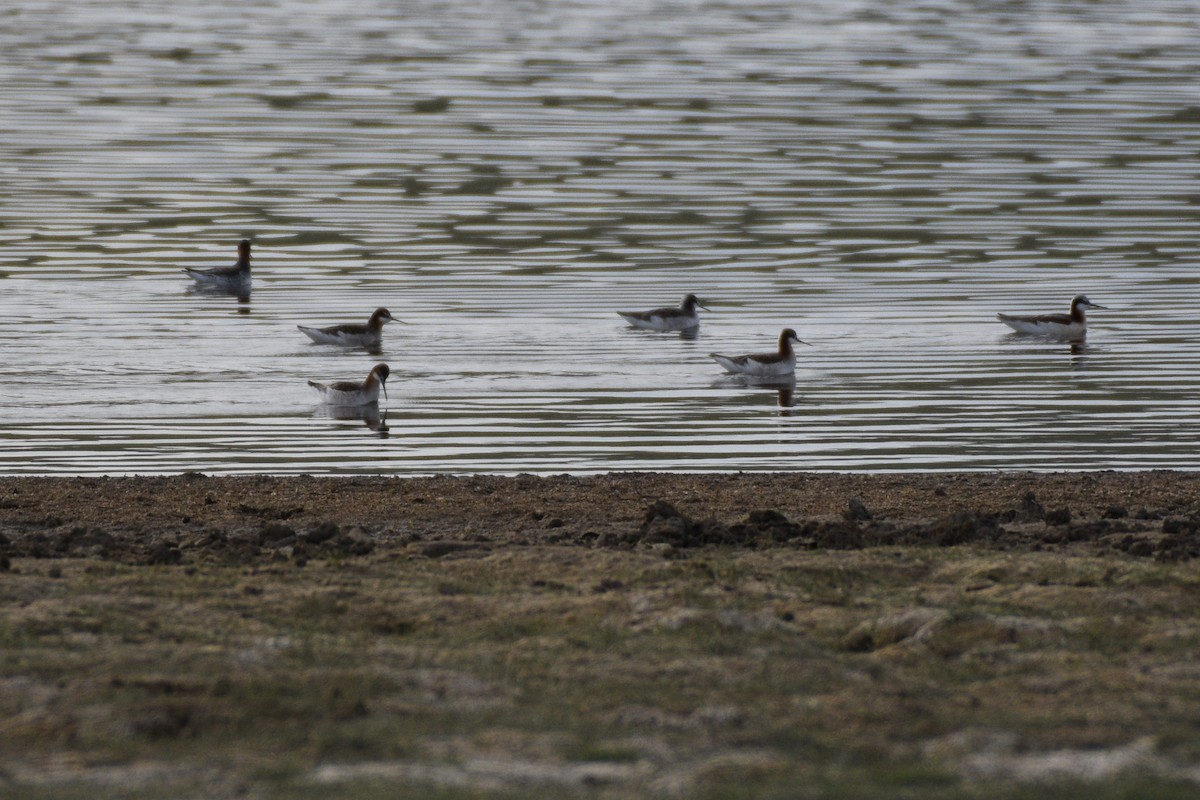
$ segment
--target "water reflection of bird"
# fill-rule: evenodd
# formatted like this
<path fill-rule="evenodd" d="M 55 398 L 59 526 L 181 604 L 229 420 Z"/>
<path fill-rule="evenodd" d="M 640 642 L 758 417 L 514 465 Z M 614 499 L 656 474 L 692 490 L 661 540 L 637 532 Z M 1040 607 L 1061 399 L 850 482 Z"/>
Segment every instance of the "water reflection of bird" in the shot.
<path fill-rule="evenodd" d="M 387 364 L 381 363 L 374 366 L 363 382 L 343 381 L 326 384 L 309 381 L 309 385 L 319 392 L 323 403 L 332 406 L 360 406 L 368 404 L 377 403 L 381 388 L 386 399 L 386 382 L 390 374 L 390 370 Z"/>
<path fill-rule="evenodd" d="M 1104 309 L 1105 307 L 1091 302 L 1085 295 L 1079 294 L 1072 299 L 1069 314 L 1056 314 L 1025 316 L 1018 316 L 999 313 L 997 318 L 1018 333 L 1060 339 L 1080 339 L 1086 336 L 1086 310 L 1093 308 Z"/>
<path fill-rule="evenodd" d="M 380 409 L 378 403 L 369 403 L 364 405 L 352 406 L 333 406 L 321 405 L 314 416 L 323 416 L 337 420 L 360 420 L 371 430 L 378 433 L 383 437 L 387 436 L 390 429 L 387 424 L 386 412 Z"/>
<path fill-rule="evenodd" d="M 729 356 L 713 353 L 709 355 L 729 373 L 757 377 L 778 377 L 792 375 L 795 369 L 796 358 L 792 343 L 809 344 L 798 339 L 794 329 L 786 328 L 780 334 L 778 352 Z"/>
<path fill-rule="evenodd" d="M 314 343 L 357 347 L 376 348 L 380 347 L 383 327 L 386 322 L 397 321 L 386 308 L 377 308 L 365 324 L 344 324 L 320 328 L 297 326 L 299 330 L 309 337 Z"/>
<path fill-rule="evenodd" d="M 794 381 L 789 384 L 777 386 L 779 414 L 781 416 L 791 416 L 790 410 L 795 404 L 795 383 Z"/>
<path fill-rule="evenodd" d="M 633 327 L 641 329 L 660 331 L 681 331 L 696 328 L 700 322 L 697 311 L 697 307 L 709 310 L 694 294 L 687 294 L 679 307 L 665 307 L 642 312 L 615 312 Z"/>
<path fill-rule="evenodd" d="M 196 288 L 243 296 L 248 295 L 251 288 L 251 242 L 247 239 L 242 239 L 238 246 L 238 260 L 234 266 L 208 269 L 200 269 L 184 268 L 184 272 L 194 280 Z"/>

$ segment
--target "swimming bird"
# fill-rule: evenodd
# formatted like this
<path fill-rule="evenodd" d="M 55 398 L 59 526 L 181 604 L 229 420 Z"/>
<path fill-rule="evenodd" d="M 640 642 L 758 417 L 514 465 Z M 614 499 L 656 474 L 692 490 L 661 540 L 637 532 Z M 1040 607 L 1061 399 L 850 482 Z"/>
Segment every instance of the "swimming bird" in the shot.
<path fill-rule="evenodd" d="M 1017 316 L 999 313 L 997 319 L 1007 325 L 1018 333 L 1062 339 L 1080 339 L 1086 337 L 1086 310 L 1092 308 L 1105 309 L 1105 307 L 1091 302 L 1085 295 L 1079 294 L 1072 299 L 1069 314 L 1055 314 L 1031 316 Z"/>
<path fill-rule="evenodd" d="M 706 309 L 693 293 L 683 297 L 680 307 L 665 307 L 642 312 L 615 312 L 626 320 L 632 327 L 649 330 L 664 331 L 680 331 L 698 327 L 699 321 L 697 307 Z"/>
<path fill-rule="evenodd" d="M 386 308 L 377 308 L 365 324 L 344 324 L 321 328 L 316 328 L 297 325 L 298 329 L 306 335 L 314 342 L 321 344 L 330 344 L 346 346 L 360 346 L 370 348 L 380 347 L 382 330 L 385 323 L 391 321 L 397 321 Z"/>
<path fill-rule="evenodd" d="M 323 403 L 333 406 L 359 406 L 376 403 L 382 388 L 386 399 L 386 382 L 391 372 L 387 364 L 381 363 L 374 366 L 363 382 L 343 381 L 326 384 L 309 381 L 309 385 L 320 393 Z"/>
<path fill-rule="evenodd" d="M 195 280 L 197 288 L 201 288 L 243 295 L 248 294 L 251 287 L 251 243 L 249 239 L 242 239 L 238 246 L 238 261 L 231 267 L 204 269 L 184 268 L 184 272 Z"/>
<path fill-rule="evenodd" d="M 729 373 L 755 377 L 776 377 L 789 376 L 794 373 L 796 357 L 791 343 L 809 344 L 798 339 L 794 329 L 786 328 L 780 333 L 778 352 L 729 356 L 713 353 L 709 355 Z"/>

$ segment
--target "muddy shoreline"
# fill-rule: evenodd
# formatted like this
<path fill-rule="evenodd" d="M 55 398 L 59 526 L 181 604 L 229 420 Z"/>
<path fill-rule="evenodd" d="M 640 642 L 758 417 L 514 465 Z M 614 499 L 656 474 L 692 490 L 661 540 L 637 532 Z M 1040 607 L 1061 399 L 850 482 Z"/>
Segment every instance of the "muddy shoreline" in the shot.
<path fill-rule="evenodd" d="M 552 544 L 600 548 L 654 547 L 667 550 L 717 545 L 849 549 L 884 545 L 943 546 L 969 543 L 1008 549 L 1078 547 L 1175 561 L 1200 556 L 1200 474 L 1158 471 L 1073 473 L 936 473 L 893 475 L 776 473 L 713 474 L 615 473 L 598 476 L 431 477 L 417 478 L 211 477 L 196 473 L 168 477 L 0 478 L 0 557 L 13 558 L 86 557 L 141 565 L 217 561 L 247 563 L 405 549 L 435 556 L 462 549 Z"/>

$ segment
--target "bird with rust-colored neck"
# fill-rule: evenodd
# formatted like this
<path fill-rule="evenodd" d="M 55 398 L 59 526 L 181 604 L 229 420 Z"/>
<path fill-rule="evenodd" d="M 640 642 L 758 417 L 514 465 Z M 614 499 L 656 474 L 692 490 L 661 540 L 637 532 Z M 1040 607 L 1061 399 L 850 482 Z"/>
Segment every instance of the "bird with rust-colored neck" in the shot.
<path fill-rule="evenodd" d="M 381 363 L 374 366 L 363 382 L 343 381 L 326 384 L 310 381 L 309 385 L 318 391 L 324 404 L 334 406 L 359 406 L 377 403 L 381 388 L 386 399 L 386 382 L 391 372 L 387 364 Z"/>
<path fill-rule="evenodd" d="M 1105 307 L 1091 302 L 1086 295 L 1079 294 L 1072 299 L 1069 313 L 1025 316 L 1010 315 L 1001 313 L 997 315 L 997 319 L 1020 334 L 1059 339 L 1081 339 L 1086 336 L 1087 324 L 1086 311 L 1092 308 L 1105 309 Z"/>
<path fill-rule="evenodd" d="M 386 322 L 397 321 L 386 308 L 377 308 L 365 324 L 343 324 L 320 328 L 297 326 L 299 330 L 309 337 L 314 343 L 356 347 L 377 348 L 381 345 L 382 330 Z"/>
<path fill-rule="evenodd" d="M 615 312 L 626 320 L 630 326 L 641 329 L 660 331 L 681 331 L 696 328 L 700 322 L 697 311 L 697 307 L 709 310 L 694 294 L 688 294 L 683 299 L 679 307 L 667 307 L 644 311 Z"/>
<path fill-rule="evenodd" d="M 795 369 L 796 357 L 792 343 L 809 344 L 798 339 L 794 329 L 786 328 L 780 334 L 777 352 L 729 356 L 713 353 L 709 355 L 729 373 L 754 377 L 780 377 L 793 375 Z"/>
<path fill-rule="evenodd" d="M 233 266 L 208 269 L 200 269 L 184 268 L 184 272 L 194 280 L 197 288 L 242 295 L 248 294 L 251 287 L 251 243 L 249 239 L 242 239 L 238 246 L 238 260 Z"/>

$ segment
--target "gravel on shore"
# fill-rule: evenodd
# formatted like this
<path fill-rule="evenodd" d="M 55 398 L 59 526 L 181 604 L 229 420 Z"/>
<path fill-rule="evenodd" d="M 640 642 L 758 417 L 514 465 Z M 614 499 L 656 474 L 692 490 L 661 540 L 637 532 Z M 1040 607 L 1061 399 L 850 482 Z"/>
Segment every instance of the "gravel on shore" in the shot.
<path fill-rule="evenodd" d="M 680 548 L 711 545 L 853 548 L 894 544 L 943 546 L 970 542 L 1007 548 L 1079 545 L 1180 560 L 1200 553 L 1200 473 L 1157 472 L 839 474 L 787 473 L 688 474 L 616 473 L 595 476 L 281 477 L 258 476 L 212 477 L 196 473 L 164 477 L 0 477 L 0 557 L 86 556 L 132 563 L 176 563 L 214 558 L 226 561 L 316 556 L 328 551 L 350 556 L 385 548 L 495 547 L 548 544 L 608 547 L 662 546 Z"/>

